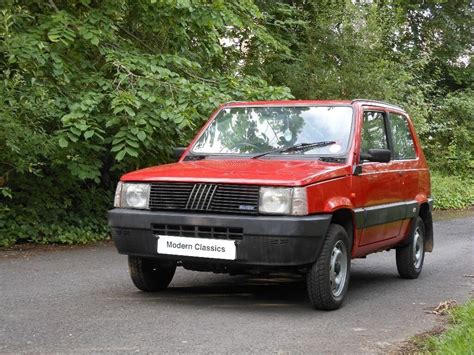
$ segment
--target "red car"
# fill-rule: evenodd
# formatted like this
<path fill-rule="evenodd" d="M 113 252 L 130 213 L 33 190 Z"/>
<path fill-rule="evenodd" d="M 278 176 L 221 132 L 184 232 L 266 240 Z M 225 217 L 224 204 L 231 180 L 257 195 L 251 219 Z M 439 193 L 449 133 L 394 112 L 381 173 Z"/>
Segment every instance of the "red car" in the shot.
<path fill-rule="evenodd" d="M 373 100 L 347 101 L 302 101 L 234 102 L 223 105 L 215 112 L 187 149 L 183 148 L 178 162 L 140 170 L 123 175 L 117 187 L 114 205 L 108 216 L 113 239 L 120 253 L 128 254 L 131 279 L 140 290 L 150 292 L 165 289 L 172 280 L 177 265 L 189 270 L 221 272 L 231 274 L 284 271 L 305 273 L 309 298 L 315 309 L 333 310 L 342 304 L 348 289 L 351 259 L 363 257 L 371 253 L 395 248 L 398 272 L 402 278 L 417 278 L 421 271 L 425 253 L 433 250 L 432 205 L 429 170 L 413 125 L 405 111 L 397 106 Z"/>

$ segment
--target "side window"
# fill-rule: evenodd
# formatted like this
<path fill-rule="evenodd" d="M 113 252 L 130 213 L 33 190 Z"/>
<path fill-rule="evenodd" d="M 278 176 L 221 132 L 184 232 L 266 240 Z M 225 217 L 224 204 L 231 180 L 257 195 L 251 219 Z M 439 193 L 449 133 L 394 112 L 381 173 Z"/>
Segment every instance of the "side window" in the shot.
<path fill-rule="evenodd" d="M 361 135 L 361 154 L 367 154 L 369 149 L 388 149 L 388 144 L 384 121 L 384 113 L 380 112 L 370 111 L 365 111 L 363 117 L 363 123 Z"/>
<path fill-rule="evenodd" d="M 413 139 L 409 129 L 408 123 L 406 117 L 396 114 L 391 113 L 389 117 L 393 140 L 394 156 L 394 160 L 416 159 L 416 156 Z"/>

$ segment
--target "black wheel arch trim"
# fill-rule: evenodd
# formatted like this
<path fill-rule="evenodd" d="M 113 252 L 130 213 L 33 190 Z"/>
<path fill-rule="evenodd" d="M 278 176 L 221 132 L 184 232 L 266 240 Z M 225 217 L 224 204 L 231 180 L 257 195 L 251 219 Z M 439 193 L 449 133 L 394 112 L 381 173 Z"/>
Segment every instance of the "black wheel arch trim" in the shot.
<path fill-rule="evenodd" d="M 413 200 L 414 201 L 408 201 L 393 203 L 379 205 L 362 208 L 358 208 L 354 209 L 354 213 L 356 222 L 357 229 L 365 228 L 406 219 L 411 219 L 418 215 L 419 211 L 419 205 L 417 201 Z"/>
<path fill-rule="evenodd" d="M 432 215 L 433 207 L 433 199 L 429 197 L 427 202 L 428 206 L 427 208 L 421 208 L 419 214 L 423 221 L 425 229 L 424 244 L 425 252 L 432 252 L 434 247 L 434 240 L 433 219 Z"/>

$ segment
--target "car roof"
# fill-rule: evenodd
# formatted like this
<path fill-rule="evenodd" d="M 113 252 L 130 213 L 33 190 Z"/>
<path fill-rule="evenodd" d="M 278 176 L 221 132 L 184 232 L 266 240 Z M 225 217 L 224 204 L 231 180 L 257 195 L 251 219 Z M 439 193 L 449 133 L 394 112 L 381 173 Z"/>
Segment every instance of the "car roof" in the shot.
<path fill-rule="evenodd" d="M 230 107 L 239 106 L 275 106 L 308 105 L 319 105 L 323 104 L 328 105 L 351 105 L 351 100 L 274 100 L 272 101 L 234 101 L 226 103 L 225 106 L 232 106 Z"/>
<path fill-rule="evenodd" d="M 367 99 L 355 99 L 353 100 L 285 100 L 263 101 L 235 101 L 229 102 L 223 105 L 223 107 L 233 107 L 256 106 L 297 106 L 320 105 L 339 105 L 350 106 L 354 105 L 367 106 L 376 106 L 393 109 L 399 111 L 405 112 L 405 110 L 397 105 L 382 101 Z"/>

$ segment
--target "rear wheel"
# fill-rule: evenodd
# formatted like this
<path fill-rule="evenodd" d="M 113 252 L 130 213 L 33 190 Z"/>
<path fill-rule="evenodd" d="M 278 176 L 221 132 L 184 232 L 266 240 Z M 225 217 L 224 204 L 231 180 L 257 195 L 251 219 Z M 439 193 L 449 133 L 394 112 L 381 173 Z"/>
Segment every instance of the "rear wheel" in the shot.
<path fill-rule="evenodd" d="M 133 256 L 129 256 L 128 259 L 129 269 L 131 278 L 135 286 L 142 291 L 149 292 L 159 291 L 167 288 L 171 281 L 175 273 L 176 268 L 176 264 L 173 262 L 149 259 Z"/>
<path fill-rule="evenodd" d="M 307 286 L 309 298 L 311 303 L 315 309 L 326 310 L 333 310 L 339 308 L 343 302 L 348 289 L 350 274 L 350 245 L 348 236 L 346 231 L 342 226 L 335 224 L 331 224 L 329 228 L 319 257 L 309 270 L 307 276 Z"/>
<path fill-rule="evenodd" d="M 421 272 L 424 260 L 424 253 L 425 255 L 424 244 L 425 230 L 423 220 L 418 216 L 414 233 L 409 238 L 408 242 L 405 246 L 396 248 L 396 263 L 399 274 L 402 278 L 411 279 L 417 278 Z"/>

